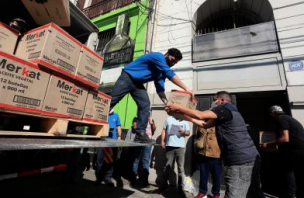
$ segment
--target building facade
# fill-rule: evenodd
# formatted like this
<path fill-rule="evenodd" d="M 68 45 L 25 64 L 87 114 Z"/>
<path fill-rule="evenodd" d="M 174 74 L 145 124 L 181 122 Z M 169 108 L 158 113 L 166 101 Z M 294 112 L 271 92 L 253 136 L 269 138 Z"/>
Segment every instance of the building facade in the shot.
<path fill-rule="evenodd" d="M 275 131 L 273 121 L 269 118 L 268 111 L 269 107 L 276 104 L 282 106 L 285 111 L 297 119 L 304 125 L 304 72 L 303 67 L 304 55 L 304 37 L 303 14 L 304 2 L 299 0 L 286 1 L 282 0 L 198 0 L 194 1 L 186 0 L 159 0 L 153 2 L 154 11 L 148 28 L 152 32 L 148 48 L 154 51 L 166 52 L 168 48 L 175 47 L 182 51 L 184 58 L 173 68 L 182 81 L 188 86 L 192 88 L 199 102 L 198 109 L 203 110 L 209 109 L 212 101 L 212 97 L 217 91 L 226 90 L 233 94 L 233 100 L 242 114 L 248 126 L 249 131 L 257 146 L 259 142 L 259 131 Z M 155 92 L 153 84 L 149 84 L 148 88 L 152 103 L 153 112 L 157 125 L 160 127 L 166 117 L 162 103 Z M 169 81 L 166 84 L 166 92 L 177 88 Z M 264 168 L 273 166 L 275 162 L 265 159 Z M 159 129 L 155 136 L 159 136 Z M 261 154 L 267 156 L 270 154 Z"/>

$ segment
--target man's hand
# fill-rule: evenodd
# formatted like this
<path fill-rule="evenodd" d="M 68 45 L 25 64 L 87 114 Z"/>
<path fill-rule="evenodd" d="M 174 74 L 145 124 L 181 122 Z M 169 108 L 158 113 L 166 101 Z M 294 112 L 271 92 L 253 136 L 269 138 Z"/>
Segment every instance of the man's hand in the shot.
<path fill-rule="evenodd" d="M 185 135 L 185 131 L 181 128 L 180 127 L 179 132 L 181 135 Z"/>
<path fill-rule="evenodd" d="M 192 90 L 188 89 L 184 90 L 188 92 L 191 94 L 192 101 L 193 101 L 197 100 L 195 98 L 194 92 L 193 94 Z"/>
<path fill-rule="evenodd" d="M 278 148 L 275 144 L 263 143 L 261 144 L 260 145 L 260 146 L 263 151 L 270 152 L 279 152 Z"/>
<path fill-rule="evenodd" d="M 161 146 L 164 150 L 166 147 L 165 142 L 163 140 L 161 143 Z"/>
<path fill-rule="evenodd" d="M 117 136 L 119 137 L 116 139 L 121 140 L 121 136 Z"/>
<path fill-rule="evenodd" d="M 175 112 L 179 112 L 179 111 L 181 107 L 182 106 L 177 104 L 173 103 L 171 104 L 167 104 L 165 108 L 165 111 L 169 114 Z"/>
<path fill-rule="evenodd" d="M 260 147 L 265 150 L 267 149 L 267 145 L 269 145 L 267 143 L 264 143 L 260 144 Z"/>
<path fill-rule="evenodd" d="M 194 118 L 193 117 L 190 121 L 199 126 L 204 127 L 204 125 L 208 124 L 203 120 L 199 120 Z"/>

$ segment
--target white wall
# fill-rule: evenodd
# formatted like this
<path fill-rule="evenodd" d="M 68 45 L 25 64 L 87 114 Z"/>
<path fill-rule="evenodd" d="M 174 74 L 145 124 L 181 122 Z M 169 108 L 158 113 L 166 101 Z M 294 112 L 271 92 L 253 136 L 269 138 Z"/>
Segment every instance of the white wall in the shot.
<path fill-rule="evenodd" d="M 194 90 L 196 94 L 214 93 L 219 90 L 224 89 L 234 92 L 254 91 L 275 90 L 285 90 L 289 87 L 297 86 L 304 87 L 304 70 L 294 71 L 290 71 L 289 64 L 294 61 L 300 61 L 304 62 L 304 14 L 303 16 L 304 4 L 302 0 L 268 0 L 273 9 L 274 19 L 276 24 L 279 42 L 283 54 L 277 54 L 278 58 L 277 70 L 273 71 L 272 65 L 268 65 L 267 70 L 255 68 L 245 71 L 248 74 L 256 75 L 249 77 L 254 80 L 247 85 L 249 86 L 243 89 L 237 87 L 247 81 L 242 70 L 236 75 L 234 71 L 225 72 L 227 68 L 223 66 L 234 64 L 237 62 L 248 62 L 247 58 L 242 59 L 238 58 L 192 64 L 191 59 L 191 40 L 193 36 L 193 20 L 196 10 L 207 0 L 158 0 L 156 7 L 154 28 L 149 28 L 149 30 L 154 29 L 152 51 L 159 51 L 165 53 L 168 48 L 175 47 L 182 51 L 184 59 L 173 67 L 177 74 L 188 86 Z M 208 78 L 212 80 L 213 74 L 218 80 L 216 88 L 212 87 L 207 81 L 206 72 L 203 76 L 197 72 L 196 68 L 203 68 L 221 64 L 223 69 L 210 70 L 208 74 Z M 304 116 L 298 116 L 304 114 L 304 109 L 298 106 L 296 107 L 291 107 L 295 117 L 304 123 Z M 178 88 L 168 81 L 165 86 L 167 91 Z M 199 81 L 206 83 L 207 90 L 199 90 Z M 155 94 L 154 84 L 149 84 L 148 93 Z M 296 99 L 304 102 L 304 93 Z M 293 89 L 288 89 L 289 96 L 294 95 Z M 230 0 L 219 0 L 227 3 Z M 228 77 L 234 74 L 231 81 Z M 290 102 L 293 102 L 293 97 L 290 97 Z M 270 83 L 269 77 L 274 78 Z M 276 73 L 277 79 L 272 72 Z M 270 87 L 275 84 L 276 88 Z M 222 76 L 225 80 L 221 81 Z M 246 0 L 237 0 L 241 2 Z M 250 57 L 253 58 L 261 59 L 256 57 Z M 265 82 L 265 87 L 262 83 Z M 265 72 L 263 75 L 259 75 Z M 261 88 L 255 88 L 260 86 Z"/>
<path fill-rule="evenodd" d="M 291 103 L 291 111 L 294 118 L 298 119 L 304 126 L 304 71 L 303 69 L 296 71 L 291 71 L 289 67 L 289 63 L 296 61 L 300 61 L 304 64 L 304 17 L 303 13 L 304 7 L 304 2 L 300 0 L 291 0 L 287 1 L 283 0 L 271 0 L 272 5 L 276 22 L 278 35 L 283 57 L 285 69 L 288 85 L 288 93 L 289 99 Z"/>

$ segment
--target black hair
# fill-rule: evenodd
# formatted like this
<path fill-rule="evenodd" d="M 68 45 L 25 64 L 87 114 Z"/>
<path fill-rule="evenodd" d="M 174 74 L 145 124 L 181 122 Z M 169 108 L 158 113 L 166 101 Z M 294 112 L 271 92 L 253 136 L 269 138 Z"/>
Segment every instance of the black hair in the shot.
<path fill-rule="evenodd" d="M 183 57 L 181 51 L 176 48 L 170 48 L 167 53 L 168 54 L 175 57 L 176 59 L 181 60 Z"/>
<path fill-rule="evenodd" d="M 216 93 L 216 96 L 219 97 L 226 97 L 226 98 L 230 103 L 231 99 L 231 96 L 229 92 L 225 91 L 220 91 Z"/>

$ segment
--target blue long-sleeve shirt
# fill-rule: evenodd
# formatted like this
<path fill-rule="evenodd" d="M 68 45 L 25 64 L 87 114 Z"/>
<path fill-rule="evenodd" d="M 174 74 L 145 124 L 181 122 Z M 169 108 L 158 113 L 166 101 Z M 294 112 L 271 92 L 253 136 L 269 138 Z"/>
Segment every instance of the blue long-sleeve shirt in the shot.
<path fill-rule="evenodd" d="M 123 70 L 131 76 L 136 82 L 143 83 L 154 81 L 157 93 L 162 92 L 165 90 L 164 86 L 166 78 L 170 79 L 176 75 L 174 71 L 172 71 L 166 62 L 165 56 L 161 53 L 157 52 L 151 52 L 153 53 L 146 54 L 140 57 L 126 66 L 125 66 Z"/>

